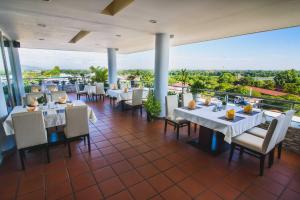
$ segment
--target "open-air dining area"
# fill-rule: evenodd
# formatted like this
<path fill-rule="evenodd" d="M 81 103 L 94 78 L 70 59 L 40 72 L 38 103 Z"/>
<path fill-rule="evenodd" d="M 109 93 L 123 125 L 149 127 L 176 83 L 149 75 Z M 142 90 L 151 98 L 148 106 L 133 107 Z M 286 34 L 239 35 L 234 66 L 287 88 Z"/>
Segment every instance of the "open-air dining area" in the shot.
<path fill-rule="evenodd" d="M 300 102 L 281 98 L 273 99 L 251 94 L 245 94 L 213 89 L 205 89 L 195 84 L 191 86 L 182 80 L 178 86 L 168 84 L 170 60 L 170 47 L 291 27 L 300 25 L 300 2 L 295 0 L 285 1 L 274 0 L 250 1 L 225 1 L 129 0 L 79 1 L 57 0 L 24 1 L 0 1 L 0 38 L 1 46 L 0 63 L 4 74 L 0 80 L 0 200 L 78 199 L 141 200 L 152 199 L 181 200 L 190 199 L 243 200 L 252 199 L 265 200 L 269 199 L 292 200 L 300 199 L 300 130 L 299 110 Z M 106 52 L 108 68 L 92 67 L 89 76 L 36 78 L 39 81 L 25 80 L 18 49 L 23 46 L 27 48 L 71 51 Z M 154 81 L 145 80 L 121 79 L 118 73 L 118 55 L 154 49 Z"/>

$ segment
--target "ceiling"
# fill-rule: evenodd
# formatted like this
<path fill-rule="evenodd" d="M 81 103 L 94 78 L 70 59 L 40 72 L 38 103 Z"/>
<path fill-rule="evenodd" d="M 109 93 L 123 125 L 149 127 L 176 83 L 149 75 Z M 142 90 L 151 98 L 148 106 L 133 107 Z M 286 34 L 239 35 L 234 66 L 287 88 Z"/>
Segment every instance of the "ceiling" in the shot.
<path fill-rule="evenodd" d="M 13 39 L 20 41 L 22 47 L 29 48 L 104 52 L 106 52 L 106 48 L 118 48 L 121 53 L 129 53 L 152 49 L 154 48 L 154 33 L 162 32 L 176 35 L 171 41 L 173 46 L 210 40 L 270 30 L 300 25 L 300 0 L 136 0 L 114 16 L 100 14 L 105 7 L 110 4 L 112 0 L 53 0 L 49 2 L 42 0 L 0 0 L 0 28 Z M 74 44 L 68 43 L 80 30 L 90 31 L 91 32 Z M 157 20 L 157 23 L 150 23 L 149 20 Z"/>

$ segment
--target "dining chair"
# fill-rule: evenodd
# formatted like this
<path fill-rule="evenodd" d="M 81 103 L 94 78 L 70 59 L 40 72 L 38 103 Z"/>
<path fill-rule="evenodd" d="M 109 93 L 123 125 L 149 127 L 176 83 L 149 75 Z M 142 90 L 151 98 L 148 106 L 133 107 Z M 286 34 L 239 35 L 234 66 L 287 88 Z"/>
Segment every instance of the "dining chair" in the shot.
<path fill-rule="evenodd" d="M 31 88 L 31 93 L 37 93 L 41 92 L 41 86 L 37 85 L 32 85 Z"/>
<path fill-rule="evenodd" d="M 85 96 L 87 99 L 88 94 L 87 91 L 83 90 L 80 90 L 79 84 L 77 82 L 75 85 L 77 100 L 79 100 L 81 99 L 81 96 Z"/>
<path fill-rule="evenodd" d="M 52 102 L 58 102 L 60 98 L 65 97 L 68 99 L 68 95 L 67 95 L 66 91 L 54 91 L 56 92 L 51 92 L 51 98 Z"/>
<path fill-rule="evenodd" d="M 47 132 L 45 127 L 44 118 L 42 112 L 43 111 L 37 111 L 35 112 L 29 112 L 15 113 L 11 115 L 12 119 L 14 132 L 16 141 L 16 145 L 19 153 L 22 167 L 23 171 L 25 168 L 24 159 L 25 155 L 25 151 L 31 149 L 40 147 L 45 148 L 47 156 L 47 160 L 49 164 L 50 161 L 49 150 L 47 138 Z"/>
<path fill-rule="evenodd" d="M 51 92 L 55 92 L 59 90 L 58 89 L 57 85 L 47 85 L 46 87 L 47 91 Z"/>
<path fill-rule="evenodd" d="M 289 127 L 293 117 L 295 113 L 295 110 L 290 110 L 284 113 L 285 117 L 284 117 L 282 129 L 280 132 L 280 134 L 276 142 L 277 150 L 278 148 L 278 153 L 277 158 L 280 159 L 281 157 L 282 145 L 284 140 L 287 133 L 287 131 Z M 259 127 L 255 127 L 248 130 L 246 131 L 249 133 L 258 137 L 265 138 L 267 133 L 267 130 Z"/>
<path fill-rule="evenodd" d="M 240 154 L 241 156 L 244 152 L 255 157 L 260 159 L 260 176 L 263 176 L 264 172 L 264 165 L 266 156 L 269 156 L 269 167 L 271 167 L 274 159 L 274 151 L 276 143 L 283 125 L 284 115 L 280 115 L 272 120 L 268 128 L 267 133 L 265 138 L 258 137 L 254 135 L 250 134 L 246 132 L 236 137 L 232 138 L 231 149 L 230 151 L 229 162 L 231 162 L 233 155 L 234 151 L 236 148 L 240 150 Z"/>
<path fill-rule="evenodd" d="M 193 100 L 193 94 L 191 93 L 184 93 L 182 96 L 182 105 L 183 107 L 187 107 L 189 103 L 189 102 Z M 194 123 L 194 132 L 198 131 L 197 130 L 197 124 Z"/>
<path fill-rule="evenodd" d="M 97 100 L 97 98 L 99 95 L 100 101 L 102 96 L 102 99 L 104 102 L 105 96 L 104 83 L 96 83 L 95 85 L 96 89 L 94 94 L 93 92 L 93 96 L 97 97 L 96 98 L 96 102 Z"/>
<path fill-rule="evenodd" d="M 140 114 L 142 115 L 143 99 L 143 94 L 144 90 L 143 88 L 139 88 L 137 89 L 133 89 L 132 92 L 132 99 L 125 101 L 124 100 L 124 104 L 130 107 L 131 107 L 132 111 L 132 115 L 133 114 L 135 109 L 140 109 Z"/>
<path fill-rule="evenodd" d="M 184 93 L 182 96 L 182 105 L 185 107 L 187 107 L 189 103 L 189 102 L 193 100 L 193 96 L 192 93 Z"/>
<path fill-rule="evenodd" d="M 90 138 L 89 132 L 88 115 L 88 110 L 86 105 L 80 105 L 82 106 L 78 106 L 66 107 L 66 124 L 64 128 L 64 132 L 67 144 L 68 144 L 68 149 L 69 157 L 71 157 L 71 150 L 70 143 L 71 141 L 83 138 L 87 138 L 88 144 L 88 148 L 89 152 L 91 151 Z"/>
<path fill-rule="evenodd" d="M 45 97 L 45 94 L 42 92 L 35 92 L 31 93 L 27 93 L 25 99 L 25 105 L 29 105 L 35 100 L 41 97 Z M 47 101 L 47 98 L 46 99 Z"/>
<path fill-rule="evenodd" d="M 188 134 L 190 137 L 190 122 L 184 119 L 179 117 L 175 117 L 174 112 L 175 109 L 178 108 L 178 96 L 176 95 L 168 95 L 165 100 L 166 104 L 166 113 L 164 131 L 166 135 L 166 133 L 168 124 L 173 126 L 176 130 L 177 136 L 177 141 L 179 138 L 179 129 L 182 127 L 188 126 Z"/>

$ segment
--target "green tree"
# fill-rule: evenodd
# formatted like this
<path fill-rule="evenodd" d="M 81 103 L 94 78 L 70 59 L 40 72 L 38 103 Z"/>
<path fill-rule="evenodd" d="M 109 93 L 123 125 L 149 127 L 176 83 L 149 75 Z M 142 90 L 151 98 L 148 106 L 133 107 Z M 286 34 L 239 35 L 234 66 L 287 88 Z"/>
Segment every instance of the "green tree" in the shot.
<path fill-rule="evenodd" d="M 235 76 L 231 73 L 224 73 L 220 75 L 218 79 L 218 82 L 221 83 L 227 83 L 231 84 L 235 82 L 237 80 Z"/>
<path fill-rule="evenodd" d="M 94 73 L 94 76 L 91 77 L 93 83 L 94 82 L 102 82 L 104 83 L 108 78 L 108 69 L 104 67 L 96 66 L 98 67 L 91 66 L 90 69 L 91 72 Z"/>
<path fill-rule="evenodd" d="M 292 70 L 288 70 L 280 72 L 275 75 L 274 80 L 276 84 L 276 86 L 283 88 L 286 82 L 287 83 L 296 83 L 298 78 L 298 73 L 293 68 Z"/>

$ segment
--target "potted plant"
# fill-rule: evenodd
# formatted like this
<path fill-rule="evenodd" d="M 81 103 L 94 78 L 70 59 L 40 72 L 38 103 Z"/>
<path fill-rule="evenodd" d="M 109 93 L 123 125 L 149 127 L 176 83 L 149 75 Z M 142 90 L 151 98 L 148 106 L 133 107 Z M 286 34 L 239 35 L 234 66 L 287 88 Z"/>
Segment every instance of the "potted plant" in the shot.
<path fill-rule="evenodd" d="M 154 92 L 150 90 L 147 99 L 147 100 L 144 105 L 145 109 L 147 113 L 147 121 L 153 121 L 153 119 L 157 118 L 159 115 L 161 111 L 161 107 L 160 102 L 155 99 Z"/>
<path fill-rule="evenodd" d="M 198 99 L 197 98 L 200 92 L 199 89 L 201 89 L 205 88 L 205 82 L 201 80 L 195 80 L 191 86 L 191 90 L 190 88 L 192 94 L 193 94 L 194 99 Z"/>

